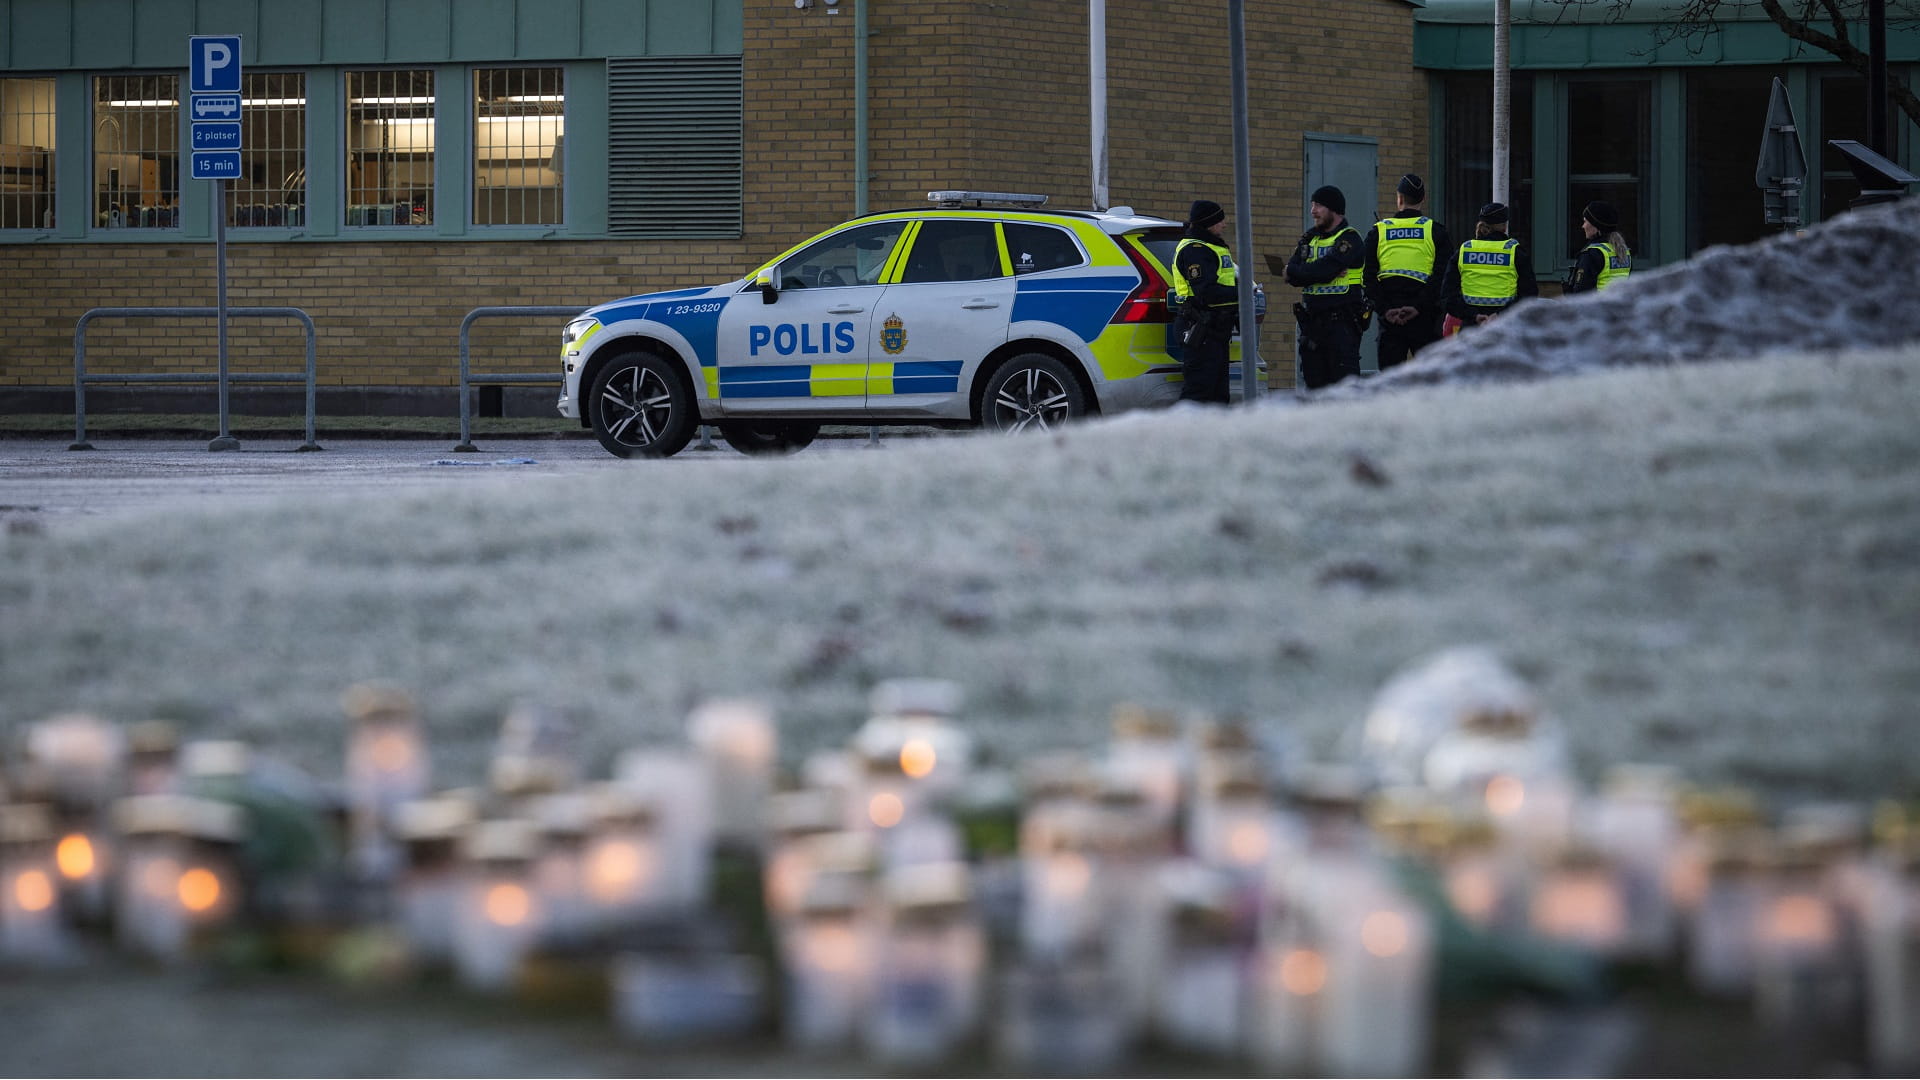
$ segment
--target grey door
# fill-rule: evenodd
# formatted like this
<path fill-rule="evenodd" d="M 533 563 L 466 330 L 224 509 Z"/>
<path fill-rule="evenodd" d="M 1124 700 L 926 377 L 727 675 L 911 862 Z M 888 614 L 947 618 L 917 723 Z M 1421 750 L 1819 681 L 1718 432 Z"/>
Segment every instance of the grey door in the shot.
<path fill-rule="evenodd" d="M 1345 199 L 1347 221 L 1363 234 L 1379 217 L 1377 204 L 1378 140 L 1373 137 L 1309 132 L 1305 136 L 1305 180 L 1301 196 L 1302 231 L 1311 229 L 1310 199 L 1312 191 L 1329 184 L 1340 189 Z M 1370 327 L 1361 347 L 1362 370 L 1371 373 L 1377 370 L 1377 323 Z"/>

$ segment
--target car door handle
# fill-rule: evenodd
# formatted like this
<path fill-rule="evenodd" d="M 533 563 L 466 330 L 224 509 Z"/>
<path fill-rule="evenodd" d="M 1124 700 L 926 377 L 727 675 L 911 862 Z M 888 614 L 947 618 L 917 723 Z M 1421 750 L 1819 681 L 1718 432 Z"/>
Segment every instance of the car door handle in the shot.
<path fill-rule="evenodd" d="M 853 314 L 865 311 L 864 307 L 854 307 L 839 307 L 827 309 L 828 313 L 833 314 Z"/>
<path fill-rule="evenodd" d="M 1000 307 L 998 302 L 989 300 L 983 297 L 977 297 L 969 300 L 962 305 L 965 310 L 982 310 Z"/>

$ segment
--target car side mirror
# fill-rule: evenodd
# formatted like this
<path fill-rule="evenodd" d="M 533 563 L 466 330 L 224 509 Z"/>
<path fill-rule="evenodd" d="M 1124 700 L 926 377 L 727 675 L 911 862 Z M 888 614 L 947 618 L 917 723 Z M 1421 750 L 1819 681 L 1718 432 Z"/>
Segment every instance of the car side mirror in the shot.
<path fill-rule="evenodd" d="M 778 298 L 778 290 L 775 285 L 772 275 L 762 274 L 757 278 L 755 283 L 761 293 L 764 304 L 775 304 Z"/>

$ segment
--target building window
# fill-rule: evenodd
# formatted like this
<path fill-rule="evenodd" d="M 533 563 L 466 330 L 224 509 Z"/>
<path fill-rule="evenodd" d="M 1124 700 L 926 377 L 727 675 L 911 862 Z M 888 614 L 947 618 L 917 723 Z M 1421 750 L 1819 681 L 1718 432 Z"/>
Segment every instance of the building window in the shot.
<path fill-rule="evenodd" d="M 376 70 L 346 72 L 346 226 L 423 226 L 433 223 L 435 100 L 432 70 Z"/>
<path fill-rule="evenodd" d="M 1492 78 L 1490 73 L 1450 73 L 1442 78 L 1445 107 L 1445 206 L 1439 210 L 1457 240 L 1471 239 L 1480 208 L 1492 199 Z M 1533 163 L 1533 111 L 1534 79 L 1530 72 L 1513 72 L 1510 91 L 1509 232 L 1538 248 L 1533 235 L 1534 174 Z"/>
<path fill-rule="evenodd" d="M 243 74 L 242 176 L 226 185 L 230 226 L 241 227 L 290 227 L 304 225 L 306 174 L 306 117 L 305 76 L 299 73 L 247 73 Z"/>
<path fill-rule="evenodd" d="M 1693 69 L 1686 71 L 1687 141 L 1687 254 L 1715 245 L 1748 243 L 1778 229 L 1765 223 L 1763 206 L 1754 183 L 1753 161 L 1758 157 L 1758 140 L 1750 125 L 1729 122 L 1729 118 L 1765 117 L 1771 100 L 1773 71 L 1765 68 Z M 1630 245 L 1640 238 L 1627 233 Z"/>
<path fill-rule="evenodd" d="M 93 225 L 98 228 L 146 227 L 172 228 L 178 226 L 180 155 L 178 75 L 98 76 L 94 81 L 93 150 Z"/>
<path fill-rule="evenodd" d="M 55 177 L 54 172 L 55 129 L 54 81 L 49 78 L 0 78 L 0 229 L 51 229 L 54 224 Z"/>
<path fill-rule="evenodd" d="M 1620 232 L 1634 251 L 1646 243 L 1641 224 L 1647 220 L 1646 184 L 1651 162 L 1651 83 L 1645 79 L 1624 80 L 1569 81 L 1567 100 L 1569 219 L 1546 232 L 1537 243 L 1558 245 L 1557 257 L 1570 263 L 1588 242 L 1580 226 L 1580 213 L 1588 203 L 1599 199 L 1613 204 L 1620 214 Z M 1758 148 L 1743 157 L 1752 159 Z"/>
<path fill-rule="evenodd" d="M 478 225 L 560 224 L 564 219 L 564 79 L 560 68 L 510 68 L 475 70 L 473 193 L 473 224 Z"/>
<path fill-rule="evenodd" d="M 1820 110 L 1820 145 L 1817 151 L 1822 172 L 1819 220 L 1829 220 L 1849 209 L 1850 203 L 1861 194 L 1861 186 L 1854 176 L 1845 155 L 1827 144 L 1829 139 L 1854 140 L 1869 146 L 1870 140 L 1866 80 L 1856 74 L 1823 76 L 1819 80 Z"/>

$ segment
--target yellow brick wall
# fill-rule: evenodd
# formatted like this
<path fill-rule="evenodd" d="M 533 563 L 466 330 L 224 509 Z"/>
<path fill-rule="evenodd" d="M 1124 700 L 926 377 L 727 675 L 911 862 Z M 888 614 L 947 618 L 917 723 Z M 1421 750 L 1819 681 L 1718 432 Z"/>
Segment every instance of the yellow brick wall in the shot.
<path fill-rule="evenodd" d="M 450 387 L 456 383 L 459 321 L 478 305 L 586 305 L 635 292 L 721 281 L 854 213 L 854 20 L 850 6 L 838 14 L 758 1 L 744 4 L 745 216 L 739 241 L 372 242 L 229 245 L 230 305 L 303 307 L 317 323 L 319 380 L 324 387 Z M 961 6 L 922 0 L 893 0 L 870 11 L 870 210 L 924 205 L 926 190 L 947 187 L 1039 192 L 1061 208 L 1086 208 L 1092 199 L 1086 0 L 1001 0 Z M 1293 291 L 1271 278 L 1260 255 L 1287 252 L 1302 228 L 1304 132 L 1368 135 L 1379 139 L 1379 206 L 1389 207 L 1398 175 L 1427 169 L 1426 82 L 1412 66 L 1412 8 L 1401 0 L 1251 0 L 1247 15 L 1256 276 L 1268 286 L 1273 314 L 1262 335 L 1274 385 L 1291 385 Z M 1233 205 L 1231 70 L 1225 14 L 1140 0 L 1108 0 L 1109 182 L 1111 202 L 1178 219 L 1195 196 Z M 92 307 L 213 305 L 214 253 L 211 243 L 41 244 L 0 247 L 0 388 L 71 386 L 74 322 Z M 89 331 L 90 371 L 214 370 L 213 330 L 207 323 L 101 322 Z M 556 363 L 556 320 L 481 321 L 474 329 L 474 370 L 544 372 Z M 229 331 L 233 370 L 294 371 L 303 364 L 302 337 L 290 320 L 243 320 Z"/>

